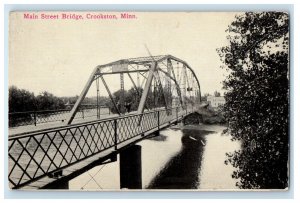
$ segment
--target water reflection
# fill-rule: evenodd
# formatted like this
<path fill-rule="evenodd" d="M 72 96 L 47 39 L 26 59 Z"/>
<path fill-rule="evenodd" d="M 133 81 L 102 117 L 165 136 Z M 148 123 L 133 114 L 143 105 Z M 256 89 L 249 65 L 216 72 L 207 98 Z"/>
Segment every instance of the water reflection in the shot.
<path fill-rule="evenodd" d="M 235 184 L 237 180 L 232 178 L 232 174 L 235 169 L 232 165 L 225 165 L 224 162 L 227 158 L 225 154 L 227 152 L 232 152 L 235 150 L 239 150 L 240 146 L 239 142 L 235 142 L 231 141 L 231 137 L 227 135 L 222 135 L 223 128 L 216 126 L 220 130 L 216 130 L 216 132 L 207 136 L 206 143 L 203 154 L 201 164 L 201 170 L 199 171 L 199 175 L 198 184 L 197 188 L 202 189 L 235 189 L 237 188 Z"/>
<path fill-rule="evenodd" d="M 200 125 L 202 126 L 186 126 L 181 130 L 168 129 L 160 131 L 160 136 L 141 141 L 138 145 L 142 145 L 142 187 L 148 189 L 234 189 L 236 180 L 232 179 L 231 175 L 234 170 L 231 165 L 225 165 L 224 162 L 226 159 L 225 153 L 233 151 L 239 147 L 239 144 L 231 141 L 229 136 L 221 135 L 221 131 L 225 128 L 217 125 L 213 126 Z M 119 156 L 117 161 L 109 164 L 98 166 L 70 181 L 69 188 L 74 189 L 97 190 L 101 189 L 116 190 L 120 189 L 119 162 Z"/>
<path fill-rule="evenodd" d="M 196 189 L 199 170 L 201 162 L 199 157 L 202 157 L 204 147 L 206 140 L 204 136 L 214 132 L 205 130 L 191 129 L 183 129 L 183 135 L 181 139 L 182 145 L 180 152 L 170 159 L 170 161 L 165 165 L 163 169 L 153 180 L 148 187 L 150 189 Z"/>

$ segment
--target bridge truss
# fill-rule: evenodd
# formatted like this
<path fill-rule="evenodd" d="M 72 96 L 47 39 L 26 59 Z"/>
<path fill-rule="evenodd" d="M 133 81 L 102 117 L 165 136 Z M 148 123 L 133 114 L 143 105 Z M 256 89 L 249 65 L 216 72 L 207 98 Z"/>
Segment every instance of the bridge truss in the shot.
<path fill-rule="evenodd" d="M 120 115 L 124 114 L 126 110 L 125 107 L 126 100 L 125 95 L 125 77 L 127 77 L 131 84 L 131 89 L 135 91 L 135 96 L 134 101 L 139 104 L 131 110 L 136 110 L 138 114 L 143 113 L 145 108 L 148 110 L 161 109 L 165 109 L 167 110 L 176 107 L 185 107 L 189 104 L 191 105 L 201 102 L 201 95 L 200 84 L 193 70 L 185 61 L 170 55 L 158 55 L 160 56 L 147 57 L 143 57 L 124 59 L 103 65 L 97 66 L 93 71 L 73 108 L 70 113 L 67 123 L 71 124 L 86 95 L 91 88 L 92 84 L 95 83 L 97 91 L 97 107 L 98 105 L 100 88 L 100 83 L 107 92 L 111 101 L 113 110 Z M 119 75 L 120 86 L 118 98 L 112 92 L 111 87 L 116 85 L 116 79 L 113 84 L 108 84 L 106 77 L 112 76 L 113 75 Z M 100 118 L 100 111 L 97 109 L 97 118 Z"/>
<path fill-rule="evenodd" d="M 81 94 L 71 111 L 67 126 L 61 126 L 29 132 L 16 134 L 8 138 L 8 160 L 9 164 L 8 177 L 10 188 L 14 189 L 18 188 L 29 189 L 52 188 L 60 181 L 65 182 L 83 173 L 96 165 L 102 163 L 127 146 L 137 142 L 166 127 L 181 120 L 194 111 L 193 104 L 200 104 L 201 100 L 200 84 L 194 72 L 186 62 L 169 55 L 126 59 L 95 67 Z M 116 111 L 122 115 L 125 101 L 126 77 L 132 84 L 132 89 L 136 91 L 136 99 L 138 104 L 134 113 L 120 116 L 73 124 L 71 123 L 93 83 L 96 87 L 97 98 L 99 98 L 101 86 L 107 91 Z M 120 78 L 120 94 L 119 99 L 112 93 L 111 86 L 106 79 L 112 74 Z M 148 108 L 148 112 L 143 111 Z"/>

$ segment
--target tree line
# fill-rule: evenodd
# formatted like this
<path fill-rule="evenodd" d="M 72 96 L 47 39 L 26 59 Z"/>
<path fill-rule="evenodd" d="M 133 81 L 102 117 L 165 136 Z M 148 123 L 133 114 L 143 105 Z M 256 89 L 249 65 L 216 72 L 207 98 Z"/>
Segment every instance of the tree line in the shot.
<path fill-rule="evenodd" d="M 121 99 L 123 99 L 124 104 L 129 104 L 130 106 L 130 111 L 134 111 L 138 109 L 138 107 L 143 90 L 143 88 L 139 87 L 136 90 L 133 86 L 132 88 L 123 92 L 119 90 L 113 93 L 113 97 L 116 104 L 121 113 L 124 113 L 125 109 L 121 106 Z M 153 90 L 150 89 L 146 100 L 145 108 L 147 109 L 151 109 L 159 107 L 163 107 L 167 102 L 167 106 L 171 107 L 173 99 L 171 93 L 165 88 L 161 89 L 157 88 Z M 106 104 L 110 109 L 113 113 L 116 113 L 117 111 L 113 103 L 109 100 Z"/>
<path fill-rule="evenodd" d="M 34 93 L 24 89 L 19 89 L 18 87 L 14 86 L 10 86 L 9 89 L 9 112 L 11 113 L 15 112 L 34 111 L 47 110 L 64 109 L 65 105 L 63 100 L 46 91 L 43 92 L 37 95 L 34 95 Z"/>
<path fill-rule="evenodd" d="M 15 86 L 9 86 L 9 113 L 17 112 L 36 111 L 51 110 L 70 109 L 76 102 L 79 96 L 67 97 L 59 97 L 55 96 L 51 93 L 44 91 L 36 96 L 34 93 L 24 89 L 20 89 Z M 124 112 L 124 109 L 120 105 L 122 96 L 124 100 L 124 104 L 130 104 L 130 110 L 132 111 L 137 110 L 143 90 L 142 88 L 134 89 L 136 88 L 132 88 L 123 92 L 119 90 L 113 93 L 113 97 L 114 101 L 118 106 L 119 110 L 122 108 Z M 172 96 L 168 93 L 166 89 L 160 90 L 156 89 L 155 91 L 149 91 L 146 104 L 146 108 L 151 109 L 155 107 L 159 107 L 164 106 L 164 102 L 167 102 L 171 107 L 172 100 Z M 97 99 L 95 95 L 94 97 L 87 97 L 83 99 L 82 105 L 97 105 L 97 101 L 99 106 L 107 106 L 111 112 L 116 113 L 117 111 L 113 103 L 109 97 L 101 96 Z M 164 97 L 163 94 L 163 90 L 164 92 Z"/>
<path fill-rule="evenodd" d="M 20 112 L 33 111 L 54 110 L 69 109 L 73 105 L 74 105 L 77 100 L 79 96 L 67 97 L 58 97 L 47 91 L 44 91 L 37 95 L 34 94 L 34 93 L 24 89 L 21 89 L 15 86 L 9 86 L 9 113 Z M 87 97 L 83 100 L 82 104 L 93 105 L 97 105 L 97 97 Z M 98 98 L 98 105 L 103 106 L 108 105 L 109 102 L 107 97 L 102 96 Z"/>

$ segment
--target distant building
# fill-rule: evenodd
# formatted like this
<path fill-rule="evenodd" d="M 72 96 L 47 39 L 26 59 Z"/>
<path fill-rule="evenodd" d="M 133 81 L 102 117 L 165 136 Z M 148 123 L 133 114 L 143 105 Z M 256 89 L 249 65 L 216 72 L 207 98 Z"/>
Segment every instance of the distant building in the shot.
<path fill-rule="evenodd" d="M 222 96 L 218 97 L 212 96 L 207 96 L 207 101 L 211 107 L 216 108 L 220 106 L 223 106 L 225 103 L 225 98 Z"/>

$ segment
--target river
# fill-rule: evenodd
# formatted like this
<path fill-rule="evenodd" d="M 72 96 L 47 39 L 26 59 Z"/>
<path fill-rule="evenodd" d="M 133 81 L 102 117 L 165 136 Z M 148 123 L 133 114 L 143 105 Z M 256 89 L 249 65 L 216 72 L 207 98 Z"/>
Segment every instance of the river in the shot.
<path fill-rule="evenodd" d="M 207 125 L 201 124 L 199 125 L 190 125 L 179 128 L 174 126 L 160 131 L 160 136 L 155 137 L 141 141 L 137 144 L 142 146 L 142 185 L 144 189 L 182 189 L 205 190 L 212 190 L 216 189 L 227 190 L 238 189 L 235 185 L 236 181 L 231 176 L 234 169 L 230 164 L 225 166 L 224 162 L 226 158 L 225 152 L 232 152 L 240 147 L 239 143 L 231 141 L 230 135 L 222 135 L 223 126 L 215 125 Z M 120 186 L 119 167 L 119 161 L 99 166 L 98 166 L 79 176 L 69 182 L 69 190 L 118 190 Z"/>

